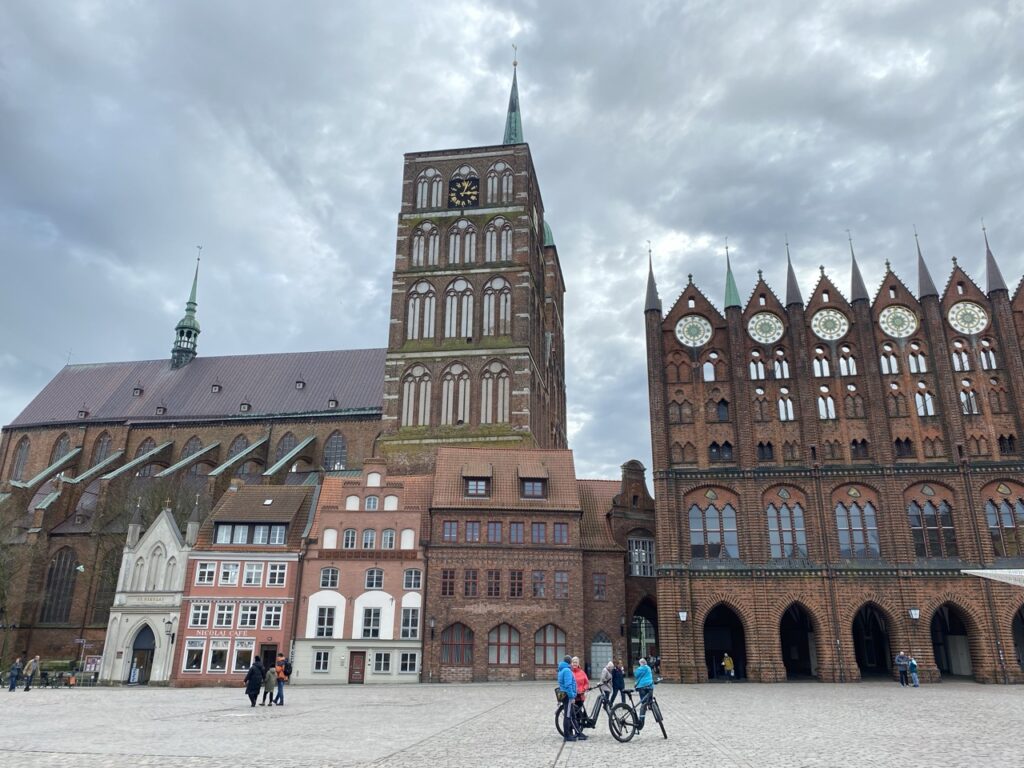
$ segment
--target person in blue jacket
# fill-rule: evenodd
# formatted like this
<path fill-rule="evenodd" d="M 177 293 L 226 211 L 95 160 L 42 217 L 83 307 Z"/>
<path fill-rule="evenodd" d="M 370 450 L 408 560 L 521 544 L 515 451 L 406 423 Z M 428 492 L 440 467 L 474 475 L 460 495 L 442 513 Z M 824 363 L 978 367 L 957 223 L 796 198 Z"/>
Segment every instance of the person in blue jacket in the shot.
<path fill-rule="evenodd" d="M 577 689 L 574 675 L 571 666 L 571 656 L 566 655 L 559 665 L 557 679 L 560 690 L 566 694 L 566 698 L 563 704 L 563 736 L 565 741 L 587 740 L 586 736 L 581 733 L 577 734 L 570 713 L 570 709 L 577 694 Z"/>
<path fill-rule="evenodd" d="M 639 712 L 640 726 L 642 728 L 646 712 L 648 702 L 653 692 L 653 678 L 651 670 L 644 658 L 640 658 L 636 669 L 634 670 L 635 688 L 640 697 L 641 705 Z"/>

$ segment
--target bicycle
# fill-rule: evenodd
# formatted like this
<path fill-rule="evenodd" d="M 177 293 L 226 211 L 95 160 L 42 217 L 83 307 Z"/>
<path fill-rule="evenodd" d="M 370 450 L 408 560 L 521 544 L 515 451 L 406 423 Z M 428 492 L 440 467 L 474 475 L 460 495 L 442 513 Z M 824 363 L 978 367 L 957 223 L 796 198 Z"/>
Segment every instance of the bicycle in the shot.
<path fill-rule="evenodd" d="M 664 739 L 667 739 L 667 732 L 664 725 L 661 711 L 654 694 L 654 685 L 661 682 L 662 678 L 654 680 L 649 694 L 645 696 L 635 689 L 628 689 L 624 691 L 630 704 L 620 703 L 614 706 L 609 718 L 615 719 L 619 710 L 618 718 L 624 716 L 624 712 L 632 713 L 637 731 L 643 730 L 645 722 L 645 715 L 648 709 L 652 713 L 661 730 Z M 635 692 L 640 696 L 640 709 L 638 714 L 632 697 Z"/>
<path fill-rule="evenodd" d="M 627 707 L 616 714 L 610 702 L 610 697 L 601 692 L 600 696 L 596 697 L 590 712 L 586 711 L 585 702 L 581 703 L 559 698 L 560 691 L 556 688 L 556 699 L 560 699 L 555 714 L 555 722 L 558 733 L 564 737 L 563 722 L 563 706 L 570 706 L 570 719 L 576 732 L 581 733 L 584 728 L 595 729 L 602 711 L 608 712 L 610 733 L 618 742 L 625 743 L 632 739 L 639 729 L 635 711 Z"/>

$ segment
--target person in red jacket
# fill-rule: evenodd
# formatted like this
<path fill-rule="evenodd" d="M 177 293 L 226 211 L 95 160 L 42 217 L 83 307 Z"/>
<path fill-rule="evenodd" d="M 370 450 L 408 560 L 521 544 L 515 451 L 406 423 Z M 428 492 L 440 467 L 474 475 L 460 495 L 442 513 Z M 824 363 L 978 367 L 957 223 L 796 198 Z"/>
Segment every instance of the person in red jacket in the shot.
<path fill-rule="evenodd" d="M 579 658 L 575 656 L 571 658 L 571 669 L 576 683 L 577 693 L 575 703 L 578 710 L 583 710 L 584 706 L 586 692 L 589 687 L 589 680 L 584 669 L 581 666 Z M 585 738 L 580 734 L 581 739 Z"/>

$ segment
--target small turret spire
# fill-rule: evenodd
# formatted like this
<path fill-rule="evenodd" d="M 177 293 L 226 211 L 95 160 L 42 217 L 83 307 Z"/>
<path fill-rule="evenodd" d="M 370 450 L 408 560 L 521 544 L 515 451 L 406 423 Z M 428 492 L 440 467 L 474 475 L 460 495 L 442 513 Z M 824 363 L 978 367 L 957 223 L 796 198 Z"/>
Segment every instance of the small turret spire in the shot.
<path fill-rule="evenodd" d="M 982 228 L 986 250 L 986 292 L 990 295 L 993 291 L 1000 290 L 1006 291 L 1008 289 L 994 256 L 991 251 L 987 237 L 987 231 L 982 219 Z"/>
<path fill-rule="evenodd" d="M 796 304 L 803 305 L 803 301 L 791 259 L 788 237 L 785 242 L 787 258 L 787 276 L 786 301 L 786 307 Z"/>
<path fill-rule="evenodd" d="M 198 275 L 202 246 L 198 245 L 197 250 L 196 266 L 190 294 L 186 306 L 185 314 L 175 327 L 175 339 L 172 349 L 172 368 L 177 369 L 191 362 L 195 357 L 198 336 L 200 332 L 200 326 L 196 316 Z"/>
<path fill-rule="evenodd" d="M 725 308 L 736 307 L 741 307 L 740 298 L 734 277 L 731 268 L 728 246 L 728 242 L 726 237 L 725 248 L 727 267 L 725 297 Z"/>
<path fill-rule="evenodd" d="M 141 536 L 143 525 L 143 520 L 141 510 L 141 497 L 139 497 L 131 519 L 128 526 L 126 542 L 128 547 L 136 547 Z"/>
<path fill-rule="evenodd" d="M 938 296 L 938 292 L 924 260 L 920 246 L 918 234 L 915 226 L 914 231 L 915 241 L 917 249 L 918 283 L 919 281 L 918 294 L 919 300 L 927 296 Z"/>
<path fill-rule="evenodd" d="M 194 507 L 188 519 L 186 526 L 186 534 L 185 539 L 188 546 L 194 546 L 196 542 L 201 523 L 201 518 L 199 508 L 199 494 L 196 494 Z"/>
<path fill-rule="evenodd" d="M 513 61 L 513 78 L 507 114 L 503 143 L 505 145 L 524 143 L 523 133 L 517 82 L 517 45 L 512 45 L 516 54 Z"/>
<path fill-rule="evenodd" d="M 662 312 L 662 305 L 658 294 L 653 271 L 653 266 L 651 244 L 648 240 L 649 269 L 645 307 L 645 312 L 652 311 Z"/>
<path fill-rule="evenodd" d="M 851 302 L 862 300 L 869 300 L 868 293 L 857 262 L 852 242 L 852 237 L 849 230 L 847 231 L 850 248 L 852 268 L 851 269 Z"/>

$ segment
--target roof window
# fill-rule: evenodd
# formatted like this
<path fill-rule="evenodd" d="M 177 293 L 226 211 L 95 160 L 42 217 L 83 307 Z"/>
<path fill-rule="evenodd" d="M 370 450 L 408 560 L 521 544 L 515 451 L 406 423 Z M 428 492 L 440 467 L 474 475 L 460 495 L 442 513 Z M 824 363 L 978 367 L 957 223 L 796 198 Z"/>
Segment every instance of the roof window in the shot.
<path fill-rule="evenodd" d="M 167 410 L 165 406 L 161 405 L 156 407 L 156 415 L 165 415 Z"/>
<path fill-rule="evenodd" d="M 139 397 L 143 395 L 144 390 L 141 385 L 137 385 L 133 387 L 132 394 L 133 397 Z"/>
<path fill-rule="evenodd" d="M 222 390 L 222 385 L 218 383 L 211 384 L 211 393 L 220 393 Z"/>
<path fill-rule="evenodd" d="M 240 412 L 248 412 L 252 409 L 250 404 L 246 402 L 242 402 L 240 405 Z"/>
<path fill-rule="evenodd" d="M 298 390 L 303 390 L 305 387 L 305 382 L 300 379 L 295 381 L 295 389 Z"/>

